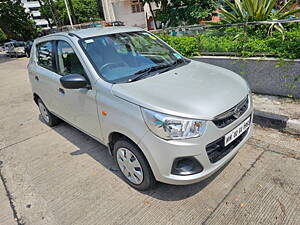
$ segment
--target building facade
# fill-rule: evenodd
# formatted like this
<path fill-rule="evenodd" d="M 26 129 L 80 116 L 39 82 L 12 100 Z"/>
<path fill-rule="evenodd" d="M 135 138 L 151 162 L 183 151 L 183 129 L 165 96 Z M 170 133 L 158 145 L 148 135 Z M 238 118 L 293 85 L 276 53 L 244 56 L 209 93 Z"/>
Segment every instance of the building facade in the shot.
<path fill-rule="evenodd" d="M 136 26 L 144 28 L 152 29 L 154 28 L 151 19 L 152 16 L 148 5 L 143 6 L 142 1 L 143 0 L 102 0 L 103 10 L 106 22 L 122 21 L 127 26 Z"/>
<path fill-rule="evenodd" d="M 38 1 L 36 0 L 21 0 L 21 1 L 26 12 L 30 13 L 30 14 L 38 27 L 40 27 L 43 29 L 49 29 L 49 25 L 47 21 L 47 20 L 41 18 L 40 7 L 41 7 Z"/>

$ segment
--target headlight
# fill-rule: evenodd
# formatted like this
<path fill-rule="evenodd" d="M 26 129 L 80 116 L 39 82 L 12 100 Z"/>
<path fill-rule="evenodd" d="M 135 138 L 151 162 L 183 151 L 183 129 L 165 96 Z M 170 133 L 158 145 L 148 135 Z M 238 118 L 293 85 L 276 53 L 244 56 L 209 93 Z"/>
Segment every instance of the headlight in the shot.
<path fill-rule="evenodd" d="M 149 129 L 156 135 L 164 139 L 170 140 L 171 139 L 182 139 L 193 138 L 201 136 L 204 132 L 206 126 L 206 122 L 202 120 L 196 120 L 183 118 L 172 116 L 142 108 L 141 109 L 144 120 Z"/>

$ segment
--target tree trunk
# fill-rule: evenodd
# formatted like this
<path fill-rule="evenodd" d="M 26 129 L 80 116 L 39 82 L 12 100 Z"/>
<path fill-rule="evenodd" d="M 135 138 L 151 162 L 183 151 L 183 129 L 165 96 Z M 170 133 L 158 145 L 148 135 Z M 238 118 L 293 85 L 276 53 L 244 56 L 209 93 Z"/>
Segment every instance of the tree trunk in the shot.
<path fill-rule="evenodd" d="M 67 0 L 69 5 L 72 19 L 73 23 L 73 24 L 77 24 L 77 21 L 74 9 L 73 5 L 72 0 Z"/>
<path fill-rule="evenodd" d="M 52 16 L 53 14 L 53 19 L 56 26 L 59 27 L 62 25 L 61 21 L 59 19 L 57 10 L 54 4 L 53 0 L 47 0 L 49 5 L 50 5 Z"/>
<path fill-rule="evenodd" d="M 153 11 L 152 6 L 150 2 L 148 2 L 150 12 L 151 12 L 153 19 L 155 27 L 155 29 L 157 29 L 157 25 L 155 16 Z"/>
<path fill-rule="evenodd" d="M 46 19 L 48 23 L 50 28 L 52 29 L 52 25 L 51 21 L 49 17 L 45 15 L 45 19 Z M 39 3 L 41 7 L 45 4 L 40 0 L 38 0 Z"/>
<path fill-rule="evenodd" d="M 161 3 L 161 8 L 162 12 L 166 12 L 167 10 L 168 5 L 169 1 L 167 0 L 162 0 Z"/>
<path fill-rule="evenodd" d="M 100 18 L 103 19 L 104 19 L 103 7 L 102 0 L 97 0 L 98 12 Z"/>

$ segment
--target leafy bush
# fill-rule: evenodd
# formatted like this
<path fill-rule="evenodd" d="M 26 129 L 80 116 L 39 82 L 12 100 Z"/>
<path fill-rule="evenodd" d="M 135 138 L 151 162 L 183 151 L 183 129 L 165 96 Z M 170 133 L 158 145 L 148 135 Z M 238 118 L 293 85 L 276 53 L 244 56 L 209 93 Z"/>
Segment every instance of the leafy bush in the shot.
<path fill-rule="evenodd" d="M 194 56 L 200 55 L 200 51 L 197 39 L 196 37 L 175 37 L 164 35 L 159 35 L 161 39 L 165 41 L 166 42 L 185 56 L 189 57 Z"/>
<path fill-rule="evenodd" d="M 275 55 L 282 58 L 289 58 L 291 59 L 300 58 L 300 30 L 298 29 L 294 29 L 294 30 L 287 32 L 286 33 L 285 40 L 281 40 L 280 35 L 266 39 L 267 45 L 271 47 L 274 51 Z"/>
<path fill-rule="evenodd" d="M 227 36 L 215 36 L 202 35 L 198 36 L 200 50 L 206 52 L 238 52 L 239 48 L 239 44 L 237 40 L 232 37 L 230 38 Z"/>
<path fill-rule="evenodd" d="M 175 37 L 163 35 L 159 35 L 161 38 L 184 55 L 188 57 L 200 55 L 203 52 L 222 52 L 226 55 L 227 52 L 233 52 L 239 55 L 246 57 L 261 55 L 271 55 L 276 57 L 293 59 L 300 58 L 300 29 L 296 27 L 286 31 L 284 41 L 279 31 L 272 36 L 268 36 L 260 30 L 250 30 L 247 35 L 237 29 L 235 31 L 231 28 L 227 29 L 220 33 L 220 31 L 209 31 L 194 37 Z"/>
<path fill-rule="evenodd" d="M 0 43 L 4 42 L 7 38 L 6 34 L 5 34 L 1 28 L 0 29 Z"/>

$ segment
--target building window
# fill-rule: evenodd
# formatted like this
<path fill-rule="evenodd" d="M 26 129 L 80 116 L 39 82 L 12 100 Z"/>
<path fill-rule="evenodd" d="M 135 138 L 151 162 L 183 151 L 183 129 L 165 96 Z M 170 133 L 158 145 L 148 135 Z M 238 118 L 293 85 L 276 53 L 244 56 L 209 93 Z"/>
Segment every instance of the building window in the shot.
<path fill-rule="evenodd" d="M 46 28 L 49 26 L 46 24 L 39 24 L 41 25 L 36 25 L 37 27 Z"/>
<path fill-rule="evenodd" d="M 131 5 L 132 13 L 135 13 L 144 12 L 144 9 L 143 4 L 141 0 L 131 0 Z"/>
<path fill-rule="evenodd" d="M 37 11 L 39 11 L 40 7 L 31 7 L 29 8 L 30 12 Z"/>

